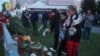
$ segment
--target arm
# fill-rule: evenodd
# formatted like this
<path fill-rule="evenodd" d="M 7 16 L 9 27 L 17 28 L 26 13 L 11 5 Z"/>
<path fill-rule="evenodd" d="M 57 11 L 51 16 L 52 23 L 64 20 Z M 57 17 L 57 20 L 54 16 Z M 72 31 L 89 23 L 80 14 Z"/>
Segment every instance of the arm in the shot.
<path fill-rule="evenodd" d="M 91 15 L 87 17 L 86 15 L 85 20 L 87 20 L 91 22 L 92 22 L 94 17 L 92 16 L 94 15 Z"/>
<path fill-rule="evenodd" d="M 93 15 L 91 15 L 90 18 L 86 19 L 89 20 L 91 23 L 93 20 Z"/>
<path fill-rule="evenodd" d="M 25 15 L 28 20 L 29 18 L 30 17 L 26 14 L 23 14 Z"/>
<path fill-rule="evenodd" d="M 81 27 L 82 20 L 83 22 L 82 16 L 79 16 L 77 20 L 73 20 L 73 22 L 71 26 L 71 28 L 76 28 Z"/>

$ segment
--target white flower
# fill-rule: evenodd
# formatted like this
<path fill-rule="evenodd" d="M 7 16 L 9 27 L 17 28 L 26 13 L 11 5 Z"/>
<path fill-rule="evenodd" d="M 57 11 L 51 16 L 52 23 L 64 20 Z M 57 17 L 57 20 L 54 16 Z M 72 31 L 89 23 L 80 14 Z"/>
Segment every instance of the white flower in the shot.
<path fill-rule="evenodd" d="M 32 53 L 31 56 L 36 56 L 36 54 L 34 53 Z"/>
<path fill-rule="evenodd" d="M 47 54 L 48 56 L 52 56 L 52 52 L 48 52 Z"/>
<path fill-rule="evenodd" d="M 48 48 L 44 46 L 43 51 L 48 51 Z"/>

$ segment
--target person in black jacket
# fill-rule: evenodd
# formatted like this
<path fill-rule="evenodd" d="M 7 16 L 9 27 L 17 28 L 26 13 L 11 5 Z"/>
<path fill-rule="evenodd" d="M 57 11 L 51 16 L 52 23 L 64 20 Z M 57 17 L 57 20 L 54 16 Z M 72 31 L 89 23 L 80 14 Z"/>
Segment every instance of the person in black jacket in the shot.
<path fill-rule="evenodd" d="M 46 10 L 45 9 L 42 15 L 42 17 L 43 29 L 45 30 L 47 27 L 47 22 L 49 18 L 48 14 Z"/>
<path fill-rule="evenodd" d="M 54 44 L 53 48 L 50 48 L 51 51 L 56 51 L 58 46 L 59 34 L 59 22 L 60 16 L 59 12 L 55 9 L 53 9 L 52 12 L 53 17 L 51 23 L 51 30 L 50 28 L 51 33 L 54 32 Z"/>
<path fill-rule="evenodd" d="M 77 14 L 75 6 L 71 5 L 70 7 L 69 5 L 67 12 L 71 15 L 67 18 L 70 19 L 65 23 L 67 23 L 66 28 L 66 34 L 67 32 L 66 37 L 66 50 L 67 56 L 77 56 L 78 54 L 77 55 L 78 51 L 78 48 L 81 36 L 82 33 L 81 28 L 81 24 L 82 20 L 81 16 L 80 16 Z M 68 22 L 69 22 L 69 23 L 68 24 Z"/>
<path fill-rule="evenodd" d="M 33 8 L 31 15 L 31 22 L 33 27 L 33 31 L 34 35 L 38 35 L 38 31 L 37 26 L 38 16 L 37 11 L 36 13 L 34 9 Z"/>
<path fill-rule="evenodd" d="M 24 27 L 27 31 L 27 34 L 29 34 L 29 30 L 28 30 L 30 26 L 29 19 L 29 13 L 28 15 L 27 11 L 23 11 L 22 14 L 22 22 Z"/>

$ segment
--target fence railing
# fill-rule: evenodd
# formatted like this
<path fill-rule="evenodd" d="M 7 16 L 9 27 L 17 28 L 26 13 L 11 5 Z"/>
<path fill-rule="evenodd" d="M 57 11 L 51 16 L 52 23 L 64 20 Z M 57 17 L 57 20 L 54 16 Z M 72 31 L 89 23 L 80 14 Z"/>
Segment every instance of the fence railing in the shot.
<path fill-rule="evenodd" d="M 19 56 L 18 51 L 17 42 L 16 41 L 12 39 L 12 37 L 7 28 L 6 24 L 3 23 L 2 25 L 3 27 L 3 32 L 4 44 L 5 56 Z"/>

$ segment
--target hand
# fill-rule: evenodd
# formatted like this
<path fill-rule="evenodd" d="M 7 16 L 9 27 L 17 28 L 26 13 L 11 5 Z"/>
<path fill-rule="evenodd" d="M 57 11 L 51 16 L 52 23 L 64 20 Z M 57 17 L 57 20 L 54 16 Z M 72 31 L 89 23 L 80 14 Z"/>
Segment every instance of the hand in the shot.
<path fill-rule="evenodd" d="M 65 26 L 63 29 L 63 30 L 67 30 Z"/>
<path fill-rule="evenodd" d="M 76 29 L 74 27 L 70 27 L 69 30 L 71 30 Z"/>
<path fill-rule="evenodd" d="M 9 25 L 9 22 L 7 22 L 7 25 Z"/>
<path fill-rule="evenodd" d="M 61 39 L 59 37 L 59 42 L 61 42 Z"/>

